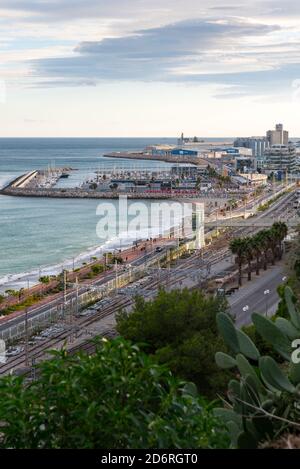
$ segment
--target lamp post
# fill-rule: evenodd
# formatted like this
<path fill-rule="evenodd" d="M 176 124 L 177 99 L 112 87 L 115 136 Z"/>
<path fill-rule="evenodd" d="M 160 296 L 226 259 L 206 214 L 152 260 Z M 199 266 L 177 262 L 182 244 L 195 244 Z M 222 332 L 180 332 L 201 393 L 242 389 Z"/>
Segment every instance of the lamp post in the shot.
<path fill-rule="evenodd" d="M 118 262 L 116 258 L 115 263 L 115 293 L 117 296 L 118 292 Z"/>

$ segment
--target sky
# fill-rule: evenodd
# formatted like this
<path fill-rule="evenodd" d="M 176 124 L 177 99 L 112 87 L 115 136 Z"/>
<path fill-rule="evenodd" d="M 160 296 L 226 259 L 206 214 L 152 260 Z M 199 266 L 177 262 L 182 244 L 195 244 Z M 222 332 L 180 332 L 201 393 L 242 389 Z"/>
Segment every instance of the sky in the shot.
<path fill-rule="evenodd" d="M 263 135 L 281 121 L 293 136 L 300 137 L 300 0 L 163 0 L 0 0 L 0 137 L 177 137 L 183 132 L 188 136 L 210 137 Z"/>

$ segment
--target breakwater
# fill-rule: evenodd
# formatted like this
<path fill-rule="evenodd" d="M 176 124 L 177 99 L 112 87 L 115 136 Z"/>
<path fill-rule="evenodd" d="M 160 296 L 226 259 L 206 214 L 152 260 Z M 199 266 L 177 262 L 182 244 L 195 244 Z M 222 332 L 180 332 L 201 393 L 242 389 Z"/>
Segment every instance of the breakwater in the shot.
<path fill-rule="evenodd" d="M 181 197 L 195 198 L 199 197 L 199 191 L 192 191 L 181 193 L 178 191 L 145 191 L 140 193 L 134 192 L 106 191 L 101 192 L 92 189 L 72 188 L 40 187 L 36 185 L 26 184 L 27 181 L 31 181 L 33 177 L 36 177 L 37 171 L 26 174 L 14 180 L 0 191 L 0 195 L 4 195 L 18 197 L 35 197 L 68 199 L 85 199 L 118 199 L 120 195 L 125 196 L 129 199 L 153 199 L 157 200 L 164 199 L 177 199 Z"/>
<path fill-rule="evenodd" d="M 0 195 L 4 195 L 18 197 L 33 197 L 56 198 L 69 198 L 76 199 L 74 198 L 82 199 L 86 198 L 89 199 L 118 199 L 120 195 L 125 196 L 129 199 L 153 199 L 157 200 L 164 199 L 177 199 L 181 197 L 188 198 L 199 198 L 200 194 L 196 192 L 187 193 L 169 192 L 158 191 L 137 193 L 133 192 L 99 192 L 92 190 L 85 190 L 78 188 L 55 188 L 47 189 L 37 188 L 33 189 L 19 188 L 8 186 L 0 191 Z"/>
<path fill-rule="evenodd" d="M 198 156 L 174 155 L 162 155 L 149 153 L 137 152 L 111 152 L 113 153 L 104 154 L 103 157 L 112 158 L 131 159 L 140 160 L 157 161 L 171 163 L 186 164 L 190 164 L 198 166 L 202 166 L 202 165 L 206 167 L 208 164 L 205 159 Z"/>

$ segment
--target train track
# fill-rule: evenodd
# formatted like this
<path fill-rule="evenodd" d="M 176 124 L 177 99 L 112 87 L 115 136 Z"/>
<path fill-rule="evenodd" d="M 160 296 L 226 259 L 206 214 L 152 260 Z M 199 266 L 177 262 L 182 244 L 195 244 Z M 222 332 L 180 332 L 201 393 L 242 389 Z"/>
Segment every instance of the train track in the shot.
<path fill-rule="evenodd" d="M 213 265 L 231 256 L 229 248 L 227 247 L 215 252 L 213 247 L 208 247 L 201 258 L 195 253 L 181 263 L 177 267 L 170 269 L 162 269 L 155 277 L 149 276 L 149 281 L 144 283 L 143 290 L 145 298 L 154 294 L 160 285 L 166 284 L 169 288 L 185 280 L 188 274 L 198 269 L 200 273 L 208 264 Z M 46 356 L 49 351 L 62 346 L 70 337 L 74 335 L 74 325 L 77 330 L 83 330 L 107 317 L 114 315 L 117 310 L 131 306 L 134 302 L 133 298 L 123 298 L 117 297 L 111 303 L 88 318 L 73 318 L 74 322 L 67 324 L 65 329 L 53 337 L 46 339 L 41 343 L 34 346 L 29 349 L 29 358 L 36 361 Z M 16 357 L 10 359 L 7 363 L 0 366 L 0 375 L 5 374 L 13 370 L 24 366 L 26 357 L 24 351 Z M 273 214 L 274 219 L 277 214 L 281 216 L 287 206 L 288 210 L 285 214 L 285 218 L 293 212 L 290 208 L 290 201 L 295 195 L 290 194 L 277 206 L 266 211 L 268 215 Z M 88 352 L 96 347 L 90 340 L 69 348 L 70 354 L 80 350 L 84 350 Z M 248 235 L 261 229 L 254 226 L 250 228 L 241 228 L 232 230 L 232 236 Z M 105 336 L 110 330 L 97 333 L 98 336 Z"/>

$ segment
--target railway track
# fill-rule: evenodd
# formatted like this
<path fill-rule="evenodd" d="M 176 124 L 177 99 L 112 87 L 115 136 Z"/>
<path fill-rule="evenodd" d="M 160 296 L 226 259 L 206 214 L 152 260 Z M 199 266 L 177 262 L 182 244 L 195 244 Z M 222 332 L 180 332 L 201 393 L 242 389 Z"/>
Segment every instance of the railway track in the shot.
<path fill-rule="evenodd" d="M 164 268 L 155 276 L 148 276 L 149 280 L 143 285 L 143 292 L 145 297 L 152 296 L 161 284 L 171 287 L 185 280 L 187 276 L 192 271 L 204 269 L 208 264 L 213 265 L 218 263 L 231 256 L 230 251 L 228 247 L 222 248 L 216 252 L 214 247 L 208 247 L 201 257 L 195 253 L 188 258 L 183 260 L 178 266 L 169 270 Z M 73 317 L 74 322 L 65 323 L 66 328 L 61 332 L 37 345 L 30 347 L 29 352 L 29 356 L 30 360 L 38 360 L 46 356 L 49 351 L 62 346 L 69 338 L 75 334 L 74 329 L 78 331 L 83 331 L 92 325 L 114 314 L 119 309 L 131 306 L 134 302 L 133 298 L 121 298 L 117 296 L 112 302 L 88 318 L 83 318 Z M 278 216 L 284 214 L 285 219 L 295 211 L 290 208 L 290 202 L 295 194 L 290 194 L 276 206 L 266 211 L 269 217 L 273 213 L 274 219 Z M 13 370 L 24 366 L 26 357 L 24 351 L 16 357 L 10 359 L 7 363 L 0 366 L 0 375 L 5 374 Z M 90 351 L 95 346 L 90 339 L 80 344 L 69 348 L 70 354 L 80 350 Z M 248 235 L 261 229 L 254 226 L 247 228 L 232 229 L 232 236 Z M 105 336 L 111 330 L 96 335 Z M 263 217 L 264 213 L 258 216 Z"/>
<path fill-rule="evenodd" d="M 37 360 L 46 354 L 50 350 L 52 350 L 61 345 L 72 335 L 75 333 L 70 328 L 68 323 L 67 327 L 60 333 L 48 339 L 43 340 L 41 343 L 29 348 L 29 356 L 30 360 Z M 76 325 L 83 330 L 91 324 L 104 318 L 114 313 L 117 308 L 128 306 L 129 301 L 124 299 L 118 299 L 110 305 L 109 305 L 93 315 L 93 318 L 79 319 L 76 321 Z M 26 356 L 25 351 L 16 357 L 9 359 L 7 363 L 0 366 L 0 375 L 25 364 Z"/>

